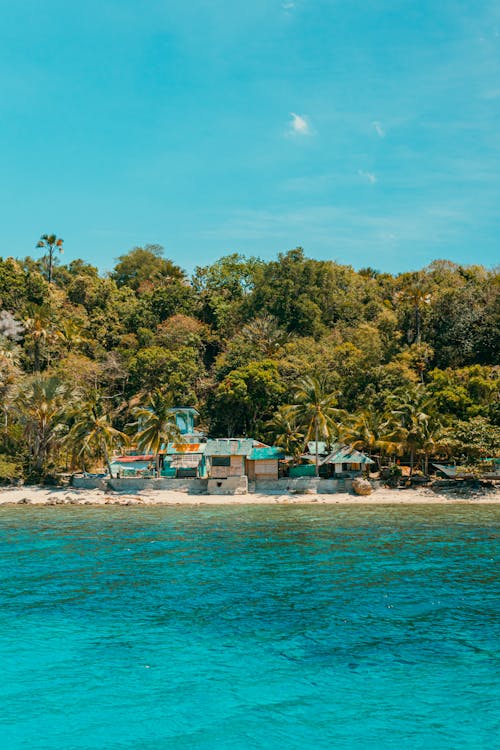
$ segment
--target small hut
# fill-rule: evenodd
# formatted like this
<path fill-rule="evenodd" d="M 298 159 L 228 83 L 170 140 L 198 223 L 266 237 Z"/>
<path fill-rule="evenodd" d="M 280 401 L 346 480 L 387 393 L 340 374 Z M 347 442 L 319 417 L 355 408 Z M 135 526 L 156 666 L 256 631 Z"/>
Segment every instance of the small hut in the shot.
<path fill-rule="evenodd" d="M 162 475 L 167 477 L 188 478 L 205 477 L 205 455 L 206 443 L 178 442 L 176 443 L 168 443 L 164 456 L 163 461 Z"/>
<path fill-rule="evenodd" d="M 319 476 L 323 478 L 350 478 L 358 476 L 362 473 L 364 467 L 375 462 L 363 453 L 345 445 L 335 444 L 328 450 L 324 442 L 318 442 L 317 453 Z M 297 477 L 314 476 L 316 471 L 315 465 L 316 461 L 316 443 L 312 440 L 308 445 L 308 452 L 301 456 L 301 461 L 300 465 L 289 467 L 289 477 Z"/>
<path fill-rule="evenodd" d="M 285 454 L 282 449 L 255 442 L 249 455 L 246 460 L 246 471 L 249 481 L 262 481 L 279 479 L 279 461 L 285 459 Z"/>
<path fill-rule="evenodd" d="M 231 477 L 245 476 L 245 461 L 252 451 L 253 445 L 253 439 L 229 438 L 223 438 L 221 439 L 209 439 L 206 444 L 205 454 L 206 460 L 208 477 L 215 479 L 225 479 Z"/>
<path fill-rule="evenodd" d="M 324 467 L 322 475 L 334 478 L 339 477 L 355 477 L 360 475 L 365 467 L 375 462 L 365 454 L 348 446 L 339 444 L 335 444 L 327 455 L 321 459 L 320 466 Z"/>

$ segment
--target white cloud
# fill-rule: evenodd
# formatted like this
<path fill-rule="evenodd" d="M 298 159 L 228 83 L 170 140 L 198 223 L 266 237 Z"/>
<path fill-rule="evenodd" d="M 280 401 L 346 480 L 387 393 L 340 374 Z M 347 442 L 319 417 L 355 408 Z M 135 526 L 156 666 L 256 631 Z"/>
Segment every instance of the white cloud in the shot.
<path fill-rule="evenodd" d="M 288 135 L 301 136 L 309 136 L 313 134 L 311 126 L 306 116 L 298 114 L 291 112 L 291 119 L 288 124 L 287 133 Z"/>
<path fill-rule="evenodd" d="M 375 130 L 377 134 L 380 138 L 384 138 L 386 134 L 386 132 L 382 124 L 378 121 L 374 121 L 371 123 Z"/>
<path fill-rule="evenodd" d="M 362 177 L 370 182 L 370 184 L 374 184 L 377 182 L 377 178 L 375 174 L 371 172 L 367 172 L 362 170 L 358 170 L 358 174 Z"/>
<path fill-rule="evenodd" d="M 282 8 L 286 11 L 293 10 L 296 6 L 296 2 L 295 2 L 291 0 L 285 0 L 282 4 Z"/>

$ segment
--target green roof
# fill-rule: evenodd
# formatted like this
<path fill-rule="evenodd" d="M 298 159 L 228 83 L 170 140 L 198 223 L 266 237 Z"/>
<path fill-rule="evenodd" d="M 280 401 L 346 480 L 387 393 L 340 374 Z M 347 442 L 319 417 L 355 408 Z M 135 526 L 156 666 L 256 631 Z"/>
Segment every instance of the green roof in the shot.
<path fill-rule="evenodd" d="M 321 461 L 321 464 L 346 463 L 371 464 L 375 462 L 363 453 L 347 446 L 337 444 L 332 447 L 331 453 Z"/>
<path fill-rule="evenodd" d="M 266 460 L 273 459 L 277 460 L 285 458 L 285 453 L 282 449 L 277 447 L 266 446 L 264 447 L 254 447 L 248 457 L 251 460 Z"/>

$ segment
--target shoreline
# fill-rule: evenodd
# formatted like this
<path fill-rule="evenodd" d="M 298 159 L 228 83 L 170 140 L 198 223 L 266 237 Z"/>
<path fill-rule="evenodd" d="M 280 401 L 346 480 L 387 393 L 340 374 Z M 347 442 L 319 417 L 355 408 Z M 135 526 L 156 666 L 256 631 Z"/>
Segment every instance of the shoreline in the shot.
<path fill-rule="evenodd" d="M 323 504 L 328 505 L 377 505 L 496 504 L 500 504 L 500 488 L 496 487 L 488 492 L 451 493 L 437 493 L 429 489 L 415 488 L 401 490 L 384 488 L 375 490 L 370 496 L 359 496 L 347 493 L 325 494 L 266 494 L 253 493 L 234 495 L 199 495 L 173 490 L 144 490 L 133 494 L 115 493 L 107 491 L 70 488 L 47 488 L 35 486 L 14 488 L 0 488 L 0 506 L 28 505 L 33 506 L 101 506 L 105 505 L 134 506 L 267 505 Z"/>

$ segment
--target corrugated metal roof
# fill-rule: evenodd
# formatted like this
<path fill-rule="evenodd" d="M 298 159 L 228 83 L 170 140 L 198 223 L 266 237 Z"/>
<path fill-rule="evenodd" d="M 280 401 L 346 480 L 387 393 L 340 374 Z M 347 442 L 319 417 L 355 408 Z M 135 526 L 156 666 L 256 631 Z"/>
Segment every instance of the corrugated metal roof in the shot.
<path fill-rule="evenodd" d="M 240 455 L 248 457 L 252 451 L 253 445 L 253 439 L 230 439 L 209 439 L 206 444 L 205 454 L 208 456 L 219 456 Z"/>
<path fill-rule="evenodd" d="M 173 468 L 194 468 L 198 466 L 202 460 L 202 456 L 199 454 L 177 454 L 172 456 L 172 458 L 169 465 Z"/>
<path fill-rule="evenodd" d="M 344 463 L 373 464 L 375 462 L 363 453 L 345 445 L 335 444 L 332 448 L 332 450 L 328 456 L 321 460 L 321 464 Z"/>
<path fill-rule="evenodd" d="M 318 441 L 318 454 L 324 454 L 327 452 L 326 447 L 326 443 L 323 441 Z M 315 454 L 316 452 L 316 441 L 309 441 L 307 445 L 308 446 L 308 450 L 310 454 Z"/>
<path fill-rule="evenodd" d="M 200 454 L 205 453 L 207 443 L 168 443 L 166 454 L 170 455 L 181 454 L 187 454 L 191 453 L 196 454 Z"/>
<path fill-rule="evenodd" d="M 137 455 L 117 456 L 113 457 L 111 463 L 116 462 L 122 463 L 126 463 L 147 462 L 152 460 L 155 458 L 154 454 L 145 454 L 141 455 Z"/>
<path fill-rule="evenodd" d="M 249 460 L 268 460 L 273 459 L 277 460 L 285 458 L 285 452 L 281 448 L 277 447 L 264 446 L 262 447 L 253 447 L 253 448 L 249 456 L 248 455 Z"/>

